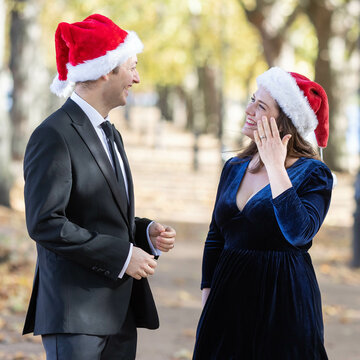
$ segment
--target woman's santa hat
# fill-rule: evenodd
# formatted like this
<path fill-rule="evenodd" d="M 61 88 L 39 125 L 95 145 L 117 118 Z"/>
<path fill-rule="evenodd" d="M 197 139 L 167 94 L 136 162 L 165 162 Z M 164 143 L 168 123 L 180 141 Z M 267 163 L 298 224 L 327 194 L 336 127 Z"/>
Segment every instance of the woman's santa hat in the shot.
<path fill-rule="evenodd" d="M 329 135 L 329 108 L 327 96 L 325 90 L 317 83 L 310 80 L 304 76 L 293 72 L 287 72 L 277 67 L 272 67 L 269 70 L 257 77 L 257 85 L 265 88 L 276 101 L 285 114 L 290 118 L 300 135 L 304 138 L 314 131 L 319 148 L 326 148 Z"/>
<path fill-rule="evenodd" d="M 55 35 L 56 58 L 58 74 L 54 79 L 50 87 L 51 91 L 59 96 L 66 96 L 70 94 L 73 84 L 77 82 L 92 80 L 96 80 L 102 76 L 110 72 L 116 67 L 122 64 L 130 57 L 135 55 L 143 51 L 143 45 L 135 32 L 128 32 L 122 29 L 108 18 L 102 15 L 97 14 L 93 14 L 82 21 L 71 24 L 63 22 L 58 25 Z"/>

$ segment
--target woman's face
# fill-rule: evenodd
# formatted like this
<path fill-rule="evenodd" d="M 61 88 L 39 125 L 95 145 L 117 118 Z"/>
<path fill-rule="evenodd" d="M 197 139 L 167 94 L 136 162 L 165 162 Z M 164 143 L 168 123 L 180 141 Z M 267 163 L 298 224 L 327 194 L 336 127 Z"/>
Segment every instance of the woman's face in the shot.
<path fill-rule="evenodd" d="M 246 116 L 245 123 L 242 129 L 242 133 L 254 140 L 254 136 L 253 134 L 254 130 L 257 130 L 257 122 L 262 119 L 262 116 L 266 116 L 269 120 L 271 116 L 277 119 L 279 112 L 278 106 L 275 101 L 271 96 L 269 92 L 264 89 L 261 85 L 251 98 L 251 99 L 245 110 Z"/>

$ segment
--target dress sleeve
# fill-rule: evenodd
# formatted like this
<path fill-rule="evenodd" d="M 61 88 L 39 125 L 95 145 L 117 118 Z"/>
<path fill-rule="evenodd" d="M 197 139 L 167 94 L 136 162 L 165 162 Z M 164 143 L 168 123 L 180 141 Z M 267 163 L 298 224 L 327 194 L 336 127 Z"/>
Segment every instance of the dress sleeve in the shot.
<path fill-rule="evenodd" d="M 221 192 L 222 186 L 226 177 L 228 170 L 230 159 L 225 164 L 222 171 L 218 187 L 212 218 L 207 236 L 205 243 L 203 255 L 202 270 L 202 274 L 201 289 L 206 288 L 210 288 L 214 271 L 218 261 L 220 254 L 223 249 L 224 245 L 224 239 L 216 222 L 215 217 L 215 211 L 219 196 Z"/>
<path fill-rule="evenodd" d="M 312 240 L 318 231 L 327 213 L 330 204 L 331 194 L 333 183 L 333 178 L 331 172 L 325 165 L 319 166 L 310 173 L 304 183 L 296 190 L 292 187 L 288 189 L 272 200 L 276 219 L 282 233 L 286 240 L 292 245 L 297 247 L 305 245 Z"/>

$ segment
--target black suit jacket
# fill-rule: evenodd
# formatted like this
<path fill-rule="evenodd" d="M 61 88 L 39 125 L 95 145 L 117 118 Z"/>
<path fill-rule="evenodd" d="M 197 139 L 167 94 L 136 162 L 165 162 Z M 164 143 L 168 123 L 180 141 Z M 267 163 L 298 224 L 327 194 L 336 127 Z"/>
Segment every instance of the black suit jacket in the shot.
<path fill-rule="evenodd" d="M 159 324 L 156 308 L 147 280 L 135 280 L 125 274 L 122 280 L 117 278 L 127 258 L 131 242 L 151 253 L 146 236 L 146 228 L 151 220 L 134 218 L 133 188 L 130 171 L 126 157 L 123 159 L 128 176 L 129 206 L 125 191 L 117 182 L 115 174 L 104 149 L 90 121 L 78 105 L 69 98 L 63 106 L 44 121 L 32 134 L 25 153 L 24 164 L 26 219 L 29 235 L 36 241 L 38 256 L 34 284 L 23 332 L 36 334 L 71 333 L 106 335 L 118 333 L 124 320 L 130 303 L 135 314 L 135 319 L 138 327 L 157 328 Z M 121 135 L 117 133 L 116 140 L 118 147 L 122 145 Z"/>

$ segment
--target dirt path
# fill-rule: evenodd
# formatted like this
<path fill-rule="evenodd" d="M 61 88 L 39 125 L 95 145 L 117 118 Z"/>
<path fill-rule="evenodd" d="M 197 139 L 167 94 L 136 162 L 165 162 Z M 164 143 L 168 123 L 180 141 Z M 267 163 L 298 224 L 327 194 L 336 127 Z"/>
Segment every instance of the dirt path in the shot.
<path fill-rule="evenodd" d="M 139 329 L 139 338 L 137 360 L 170 360 L 191 359 L 191 353 L 193 348 L 197 323 L 201 311 L 200 292 L 199 288 L 202 248 L 202 243 L 198 240 L 191 241 L 179 241 L 176 246 L 176 250 L 171 253 L 165 255 L 160 259 L 156 275 L 151 280 L 151 284 L 158 308 L 160 319 L 160 329 L 154 331 Z M 322 293 L 324 311 L 326 343 L 329 359 L 338 360 L 360 360 L 360 348 L 358 344 L 360 337 L 360 286 L 344 280 L 337 280 L 321 271 L 321 264 L 317 264 L 316 270 Z M 28 336 L 20 337 L 19 332 L 23 319 L 22 315 L 4 317 L 7 324 L 0 334 L 0 359 L 7 360 L 19 360 L 42 359 L 42 347 L 37 337 Z"/>
<path fill-rule="evenodd" d="M 161 257 L 155 276 L 150 280 L 158 308 L 161 327 L 158 331 L 139 330 L 138 360 L 182 360 L 191 359 L 197 323 L 201 310 L 200 293 L 201 259 L 203 246 L 213 205 L 218 178 L 221 167 L 218 146 L 215 140 L 207 136 L 200 140 L 199 172 L 192 171 L 192 136 L 167 127 L 161 142 L 154 146 L 154 139 L 140 138 L 139 131 L 128 132 L 124 137 L 134 176 L 137 214 L 169 223 L 177 229 L 178 239 L 175 249 Z M 311 253 L 322 293 L 324 314 L 326 346 L 330 360 L 360 360 L 360 271 L 353 271 L 348 266 L 351 255 L 351 232 L 353 207 L 352 176 L 339 176 L 339 184 L 334 191 L 333 202 L 324 226 L 314 242 Z M 0 360 L 45 360 L 39 337 L 20 335 L 24 317 L 24 307 L 28 300 L 33 273 L 34 245 L 27 236 L 22 211 L 22 184 L 21 179 L 13 193 L 13 201 L 19 212 L 13 212 L 0 208 L 0 247 L 10 252 L 11 264 L 6 264 L 7 255 L 0 252 Z"/>

